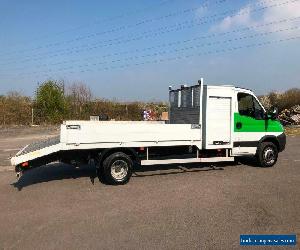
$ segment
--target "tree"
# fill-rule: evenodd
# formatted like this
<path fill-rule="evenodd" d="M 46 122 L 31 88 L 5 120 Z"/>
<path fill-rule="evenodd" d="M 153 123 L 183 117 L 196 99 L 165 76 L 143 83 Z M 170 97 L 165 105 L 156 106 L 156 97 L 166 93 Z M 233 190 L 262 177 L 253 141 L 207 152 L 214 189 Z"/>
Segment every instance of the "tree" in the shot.
<path fill-rule="evenodd" d="M 87 87 L 84 83 L 78 82 L 76 82 L 71 85 L 67 87 L 67 101 L 70 108 L 70 118 L 73 119 L 77 118 L 78 119 L 88 119 L 90 115 L 91 103 L 92 96 L 91 91 L 88 86 Z"/>
<path fill-rule="evenodd" d="M 22 95 L 21 93 L 14 91 L 15 92 L 10 92 L 5 96 L 0 96 L 0 124 L 7 125 L 15 124 L 14 125 L 24 124 L 28 125 L 31 121 L 31 109 L 32 105 L 31 100 L 30 98 Z"/>
<path fill-rule="evenodd" d="M 35 107 L 38 111 L 39 114 L 42 121 L 50 123 L 57 123 L 62 121 L 66 113 L 66 104 L 64 94 L 64 83 L 51 80 L 49 80 L 39 85 L 36 91 Z"/>
<path fill-rule="evenodd" d="M 276 106 L 278 107 L 280 112 L 285 109 L 288 109 L 295 105 L 296 105 L 300 104 L 300 89 L 296 88 L 295 88 L 287 90 L 283 93 L 279 93 L 271 92 L 269 95 L 269 99 L 272 106 Z"/>

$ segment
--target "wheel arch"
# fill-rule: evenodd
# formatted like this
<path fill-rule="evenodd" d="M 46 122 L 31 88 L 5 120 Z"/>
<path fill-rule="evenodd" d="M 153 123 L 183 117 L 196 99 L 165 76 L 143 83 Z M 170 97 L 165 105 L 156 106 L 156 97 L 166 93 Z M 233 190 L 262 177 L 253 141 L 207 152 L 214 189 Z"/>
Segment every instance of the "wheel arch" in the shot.
<path fill-rule="evenodd" d="M 267 135 L 263 137 L 259 140 L 258 146 L 263 142 L 269 142 L 273 143 L 276 147 L 279 152 L 280 150 L 280 145 L 278 139 L 275 135 Z"/>
<path fill-rule="evenodd" d="M 110 155 L 117 152 L 121 152 L 127 154 L 134 162 L 138 162 L 139 160 L 138 154 L 134 148 L 129 148 L 120 147 L 116 148 L 112 148 L 106 149 L 99 153 L 99 162 L 101 165 L 105 158 L 106 158 Z"/>

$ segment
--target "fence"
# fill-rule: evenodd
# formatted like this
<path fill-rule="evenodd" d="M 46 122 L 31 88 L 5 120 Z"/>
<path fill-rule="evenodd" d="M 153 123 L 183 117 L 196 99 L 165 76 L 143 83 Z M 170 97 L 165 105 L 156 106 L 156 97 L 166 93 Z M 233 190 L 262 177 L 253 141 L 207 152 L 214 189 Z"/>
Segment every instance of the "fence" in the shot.
<path fill-rule="evenodd" d="M 47 124 L 55 124 L 60 123 L 64 120 L 89 120 L 91 115 L 105 115 L 109 117 L 109 119 L 122 120 L 142 120 L 142 110 L 146 108 L 153 110 L 158 120 L 161 113 L 168 110 L 167 104 L 161 103 L 144 103 L 140 102 L 128 103 L 115 102 L 107 100 L 96 100 L 80 104 L 76 103 L 67 104 L 64 111 L 51 112 L 57 114 L 54 118 L 35 105 L 35 104 L 30 98 L 21 96 L 0 96 L 0 125 L 4 126 L 9 125 L 29 125 L 34 124 L 38 125 Z"/>

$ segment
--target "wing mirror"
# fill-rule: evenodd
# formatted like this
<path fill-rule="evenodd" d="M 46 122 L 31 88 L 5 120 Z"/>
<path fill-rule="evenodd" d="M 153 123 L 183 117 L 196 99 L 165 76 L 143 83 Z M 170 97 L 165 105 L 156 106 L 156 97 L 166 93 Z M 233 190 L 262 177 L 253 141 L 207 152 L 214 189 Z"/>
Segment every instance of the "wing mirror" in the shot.
<path fill-rule="evenodd" d="M 273 107 L 270 108 L 267 112 L 267 118 L 269 119 L 273 119 L 271 120 L 277 119 L 279 112 L 278 108 L 273 106 Z"/>

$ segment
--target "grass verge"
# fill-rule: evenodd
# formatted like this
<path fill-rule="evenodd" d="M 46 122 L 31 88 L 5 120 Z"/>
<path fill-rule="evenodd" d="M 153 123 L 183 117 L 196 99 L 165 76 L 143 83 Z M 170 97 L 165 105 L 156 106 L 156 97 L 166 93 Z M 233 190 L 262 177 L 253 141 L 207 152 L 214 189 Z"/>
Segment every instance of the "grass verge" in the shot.
<path fill-rule="evenodd" d="M 298 127 L 285 127 L 285 131 L 286 135 L 291 136 L 300 136 L 300 126 Z"/>

